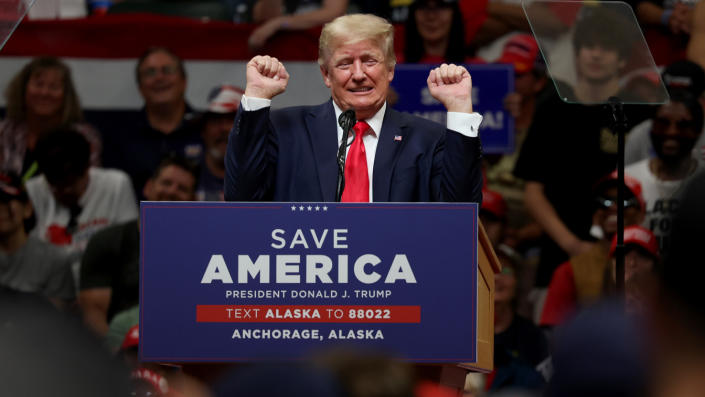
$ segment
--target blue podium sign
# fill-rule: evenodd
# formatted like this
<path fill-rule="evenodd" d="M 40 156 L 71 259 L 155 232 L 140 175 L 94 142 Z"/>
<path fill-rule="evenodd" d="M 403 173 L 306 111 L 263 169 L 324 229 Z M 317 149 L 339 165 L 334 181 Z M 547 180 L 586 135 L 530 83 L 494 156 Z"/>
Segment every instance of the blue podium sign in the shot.
<path fill-rule="evenodd" d="M 484 153 L 510 153 L 514 151 L 514 120 L 504 107 L 504 98 L 514 90 L 514 75 L 513 66 L 508 64 L 470 64 L 465 66 L 471 74 L 473 87 L 472 91 L 473 105 L 475 111 L 483 115 L 483 121 L 480 127 L 480 133 Z M 431 96 L 427 87 L 427 79 L 429 71 L 437 65 L 409 64 L 396 64 L 394 79 L 391 84 L 399 96 L 394 108 L 398 110 L 408 112 L 432 120 L 445 125 L 446 119 L 446 111 L 442 104 Z"/>
<path fill-rule="evenodd" d="M 477 326 L 477 204 L 386 204 L 296 203 L 141 202 L 140 358 L 146 361 L 203 362 L 297 359 L 333 345 L 349 344 L 381 349 L 399 358 L 417 362 L 475 362 Z"/>

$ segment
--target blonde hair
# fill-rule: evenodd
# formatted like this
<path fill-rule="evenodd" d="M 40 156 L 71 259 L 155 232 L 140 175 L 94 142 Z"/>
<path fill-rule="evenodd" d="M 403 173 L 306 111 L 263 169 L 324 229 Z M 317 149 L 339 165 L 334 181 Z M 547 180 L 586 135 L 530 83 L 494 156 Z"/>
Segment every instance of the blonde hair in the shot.
<path fill-rule="evenodd" d="M 7 107 L 6 114 L 7 119 L 17 122 L 25 122 L 26 114 L 25 98 L 27 85 L 31 77 L 47 70 L 58 70 L 62 74 L 64 94 L 62 110 L 61 125 L 67 125 L 77 122 L 82 121 L 83 117 L 77 92 L 74 86 L 70 70 L 67 65 L 57 58 L 53 57 L 40 57 L 34 59 L 23 67 L 20 72 L 15 75 L 6 88 L 5 93 Z"/>
<path fill-rule="evenodd" d="M 352 44 L 366 40 L 374 40 L 380 47 L 385 57 L 385 61 L 388 67 L 394 67 L 396 60 L 393 41 L 394 37 L 394 28 L 388 21 L 380 17 L 370 14 L 350 14 L 339 17 L 324 25 L 319 40 L 319 55 L 318 62 L 320 66 L 327 68 L 326 64 L 330 57 L 337 47 L 343 44 Z"/>

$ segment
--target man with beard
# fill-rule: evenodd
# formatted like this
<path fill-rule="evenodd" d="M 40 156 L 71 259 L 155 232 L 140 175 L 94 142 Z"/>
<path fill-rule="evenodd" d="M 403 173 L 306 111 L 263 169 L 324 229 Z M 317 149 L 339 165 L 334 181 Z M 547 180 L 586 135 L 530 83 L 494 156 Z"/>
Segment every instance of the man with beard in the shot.
<path fill-rule="evenodd" d="M 201 120 L 201 134 L 205 147 L 200 166 L 199 183 L 196 192 L 196 199 L 200 201 L 224 201 L 225 154 L 227 150 L 227 142 L 229 133 L 233 126 L 236 113 L 244 91 L 238 87 L 227 85 L 221 85 L 213 89 L 209 95 L 209 105 Z"/>
<path fill-rule="evenodd" d="M 662 79 L 669 92 L 676 91 L 686 91 L 699 101 L 705 110 L 705 71 L 699 64 L 686 60 L 680 60 L 667 66 L 662 73 Z M 651 140 L 650 132 L 652 128 L 652 120 L 649 118 L 632 129 L 626 136 L 625 157 L 625 164 L 629 165 L 654 156 L 655 152 Z M 701 163 L 705 163 L 705 134 L 701 134 L 691 155 Z"/>
<path fill-rule="evenodd" d="M 83 135 L 69 126 L 52 131 L 39 141 L 36 148 L 37 161 L 42 174 L 29 179 L 25 185 L 36 217 L 36 224 L 31 234 L 39 239 L 59 247 L 69 258 L 74 276 L 77 283 L 81 258 L 90 238 L 96 233 L 106 227 L 136 219 L 138 215 L 138 208 L 128 175 L 119 170 L 90 166 L 90 145 Z"/>
<path fill-rule="evenodd" d="M 139 303 L 139 220 L 133 221 L 109 227 L 94 235 L 89 242 L 83 257 L 81 267 L 79 300 L 85 324 L 103 337 L 108 332 L 108 323 L 116 313 L 133 307 Z M 166 157 L 160 164 L 146 184 L 143 192 L 148 201 L 192 201 L 194 197 L 198 173 L 190 161 L 177 157 Z"/>
<path fill-rule="evenodd" d="M 651 129 L 651 137 L 656 157 L 640 161 L 627 167 L 624 171 L 639 180 L 643 187 L 643 193 L 646 204 L 646 217 L 643 226 L 649 229 L 657 236 L 662 254 L 668 247 L 667 237 L 670 232 L 672 215 L 678 210 L 680 189 L 684 182 L 702 167 L 690 154 L 703 129 L 703 109 L 699 102 L 688 93 L 683 91 L 671 93 L 671 100 L 658 108 Z"/>

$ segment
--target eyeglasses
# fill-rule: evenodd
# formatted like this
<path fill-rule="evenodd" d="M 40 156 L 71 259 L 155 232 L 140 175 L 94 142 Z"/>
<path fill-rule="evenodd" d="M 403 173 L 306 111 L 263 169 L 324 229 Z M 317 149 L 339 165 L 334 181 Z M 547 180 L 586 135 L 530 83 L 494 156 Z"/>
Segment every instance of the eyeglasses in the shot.
<path fill-rule="evenodd" d="M 609 208 L 613 205 L 617 204 L 616 198 L 611 198 L 597 197 L 596 200 L 597 205 L 605 209 Z M 640 207 L 640 203 L 636 197 L 632 197 L 628 199 L 623 201 L 624 208 L 635 207 Z"/>
<path fill-rule="evenodd" d="M 173 65 L 166 65 L 159 67 L 149 67 L 141 70 L 140 73 L 141 77 L 151 78 L 156 76 L 160 71 L 164 75 L 169 76 L 175 74 L 178 70 L 177 66 Z"/>

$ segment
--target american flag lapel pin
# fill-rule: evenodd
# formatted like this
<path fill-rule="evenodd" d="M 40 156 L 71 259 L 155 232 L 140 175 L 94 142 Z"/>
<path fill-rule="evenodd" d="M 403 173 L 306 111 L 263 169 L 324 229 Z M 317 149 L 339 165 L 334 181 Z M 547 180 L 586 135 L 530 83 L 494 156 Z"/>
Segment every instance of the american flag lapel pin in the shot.
<path fill-rule="evenodd" d="M 394 141 L 400 141 L 398 142 L 402 141 L 402 136 L 400 135 L 395 135 L 394 137 Z"/>

